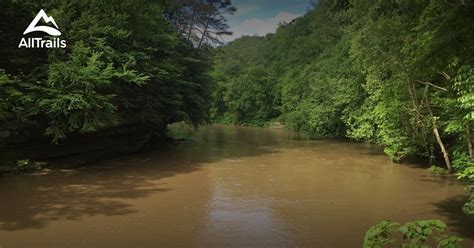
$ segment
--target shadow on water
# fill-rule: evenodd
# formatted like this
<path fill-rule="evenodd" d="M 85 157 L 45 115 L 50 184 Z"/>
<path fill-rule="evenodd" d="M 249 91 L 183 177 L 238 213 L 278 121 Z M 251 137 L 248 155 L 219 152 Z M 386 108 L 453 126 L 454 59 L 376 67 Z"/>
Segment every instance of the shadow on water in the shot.
<path fill-rule="evenodd" d="M 9 231 L 44 228 L 49 222 L 63 220 L 78 220 L 94 216 L 114 216 L 131 214 L 138 212 L 132 200 L 174 190 L 158 180 L 173 177 L 182 174 L 192 173 L 200 170 L 200 164 L 213 162 L 225 159 L 236 159 L 243 156 L 257 156 L 275 151 L 264 147 L 275 142 L 277 137 L 266 136 L 263 140 L 259 135 L 245 132 L 245 134 L 237 133 L 229 140 L 229 134 L 224 134 L 225 130 L 215 132 L 205 133 L 200 137 L 200 144 L 182 145 L 159 151 L 151 151 L 102 162 L 82 169 L 74 170 L 57 171 L 43 175 L 16 175 L 0 178 L 0 195 L 3 201 L 0 205 L 0 230 Z M 244 144 L 239 141 L 242 135 L 255 135 L 244 139 L 250 142 Z"/>
<path fill-rule="evenodd" d="M 432 204 L 436 207 L 436 213 L 440 215 L 445 216 L 449 219 L 449 223 L 445 223 L 450 227 L 452 227 L 454 231 L 458 232 L 462 236 L 466 238 L 474 239 L 474 217 L 468 217 L 462 212 L 462 208 L 464 204 L 468 199 L 468 195 L 458 195 Z"/>
<path fill-rule="evenodd" d="M 125 203 L 122 200 L 146 197 L 151 194 L 172 190 L 164 187 L 150 185 L 149 180 L 157 178 L 149 176 L 103 175 L 92 176 L 79 172 L 77 174 L 61 175 L 30 176 L 17 178 L 12 178 L 13 182 L 9 183 L 10 188 L 2 190 L 3 203 L 0 207 L 0 229 L 11 231 L 32 228 L 43 228 L 49 221 L 63 220 L 78 220 L 84 217 L 99 215 L 109 216 L 130 214 L 135 212 L 133 205 Z M 194 169 L 188 168 L 174 173 L 189 173 Z"/>

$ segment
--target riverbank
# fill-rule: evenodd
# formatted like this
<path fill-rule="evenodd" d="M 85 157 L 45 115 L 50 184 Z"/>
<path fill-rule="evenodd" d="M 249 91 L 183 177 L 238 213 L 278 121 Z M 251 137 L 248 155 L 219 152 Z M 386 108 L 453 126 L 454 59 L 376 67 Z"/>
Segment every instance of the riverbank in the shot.
<path fill-rule="evenodd" d="M 79 134 L 67 136 L 67 139 L 56 144 L 52 142 L 50 138 L 38 135 L 29 137 L 9 137 L 9 139 L 3 139 L 2 146 L 0 153 L 0 174 L 16 173 L 22 170 L 21 163 L 26 163 L 23 169 L 28 172 L 37 170 L 57 168 L 62 169 L 66 169 L 96 162 L 105 159 L 112 158 L 135 153 L 147 148 L 155 148 L 169 145 L 174 141 L 166 135 L 164 131 L 158 132 L 152 125 L 130 125 L 106 129 L 90 134 Z"/>
<path fill-rule="evenodd" d="M 145 125 L 134 125 L 118 127 L 99 131 L 91 134 L 71 135 L 65 140 L 57 144 L 52 143 L 51 139 L 37 135 L 32 138 L 20 137 L 12 137 L 8 140 L 4 138 L 2 141 L 2 148 L 0 152 L 0 175 L 18 172 L 18 162 L 24 161 L 28 161 L 32 168 L 26 171 L 35 171 L 35 164 L 40 164 L 39 169 L 50 169 L 54 168 L 67 169 L 94 163 L 106 159 L 110 159 L 138 152 L 149 149 L 160 149 L 172 144 L 189 142 L 185 137 L 191 136 L 196 130 L 196 129 L 183 123 L 177 123 L 170 126 L 172 130 L 181 130 L 181 138 L 175 139 L 172 138 L 173 134 L 169 134 L 170 130 L 158 132 L 151 126 Z M 289 130 L 284 124 L 278 121 L 272 121 L 265 124 L 265 127 L 245 126 L 241 128 L 258 128 L 263 131 L 266 129 L 286 132 L 291 133 L 299 139 L 311 139 L 303 134 Z M 335 139 L 333 140 L 353 143 L 361 143 L 356 141 L 348 139 Z M 379 153 L 383 153 L 383 147 L 371 145 Z M 422 164 L 423 161 L 412 160 L 405 162 L 409 163 L 414 162 Z M 214 124 L 214 126 L 227 126 L 231 127 L 234 125 L 218 124 Z M 205 126 L 201 128 L 209 128 Z"/>

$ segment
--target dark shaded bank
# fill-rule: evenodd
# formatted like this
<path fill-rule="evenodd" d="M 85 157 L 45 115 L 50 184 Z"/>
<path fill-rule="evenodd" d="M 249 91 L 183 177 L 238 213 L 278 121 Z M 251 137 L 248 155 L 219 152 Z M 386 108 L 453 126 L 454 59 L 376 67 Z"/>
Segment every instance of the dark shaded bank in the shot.
<path fill-rule="evenodd" d="M 55 144 L 49 139 L 33 131 L 19 135 L 0 138 L 0 174 L 17 171 L 17 161 L 22 160 L 28 160 L 33 164 L 41 161 L 42 165 L 48 163 L 48 167 L 71 167 L 96 162 L 100 160 L 138 152 L 148 148 L 153 148 L 166 147 L 175 141 L 166 135 L 166 128 L 158 128 L 155 126 L 147 124 L 132 124 L 123 126 L 105 129 L 95 133 L 89 134 L 77 134 L 69 136 L 65 141 Z"/>
<path fill-rule="evenodd" d="M 175 131 L 180 130 L 184 132 L 173 136 L 168 127 L 158 127 L 150 124 L 130 124 L 117 127 L 112 127 L 88 134 L 72 134 L 65 140 L 54 144 L 50 138 L 43 135 L 36 129 L 31 129 L 15 135 L 0 137 L 0 174 L 18 173 L 17 161 L 28 160 L 32 166 L 38 163 L 44 168 L 33 168 L 27 169 L 22 172 L 31 172 L 44 169 L 63 169 L 86 165 L 91 165 L 106 159 L 112 159 L 141 152 L 167 150 L 171 145 L 184 144 L 196 144 L 195 140 L 190 138 L 196 129 L 184 124 L 173 124 L 168 126 Z M 371 149 L 367 151 L 369 155 L 378 155 L 383 153 L 383 147 L 371 144 Z M 335 138 L 330 141 L 337 143 L 345 143 L 357 145 L 363 143 L 352 140 L 341 138 Z M 408 160 L 403 163 L 423 165 L 424 160 Z M 300 140 L 313 140 L 303 134 L 295 132 Z M 216 125 L 218 126 L 231 128 L 231 125 Z M 260 129 L 265 132 L 273 129 Z M 325 138 L 320 141 L 327 141 Z"/>

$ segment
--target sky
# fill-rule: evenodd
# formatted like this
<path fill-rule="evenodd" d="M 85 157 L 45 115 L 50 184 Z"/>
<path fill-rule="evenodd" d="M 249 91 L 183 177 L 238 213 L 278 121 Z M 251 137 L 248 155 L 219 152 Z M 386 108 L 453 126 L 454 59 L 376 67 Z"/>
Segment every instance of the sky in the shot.
<path fill-rule="evenodd" d="M 224 41 L 228 42 L 240 37 L 243 35 L 256 35 L 263 36 L 266 34 L 275 32 L 280 22 L 288 22 L 300 16 L 304 15 L 309 5 L 309 0 L 233 0 L 233 4 L 237 8 L 237 12 L 233 15 L 227 16 L 231 30 L 234 34 L 231 36 L 223 37 Z"/>

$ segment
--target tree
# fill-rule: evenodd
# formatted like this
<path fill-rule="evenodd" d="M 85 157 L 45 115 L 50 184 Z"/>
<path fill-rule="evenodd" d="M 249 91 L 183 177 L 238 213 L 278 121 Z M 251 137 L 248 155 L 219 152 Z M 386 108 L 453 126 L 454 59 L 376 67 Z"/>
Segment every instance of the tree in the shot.
<path fill-rule="evenodd" d="M 25 129 L 33 129 L 50 136 L 58 143 L 69 134 L 89 133 L 126 125 L 144 125 L 152 127 L 150 131 L 160 135 L 164 133 L 168 124 L 181 121 L 186 121 L 196 126 L 209 121 L 209 80 L 207 73 L 210 67 L 210 57 L 206 51 L 199 51 L 191 46 L 176 32 L 176 28 L 163 15 L 166 6 L 160 1 L 140 1 L 112 3 L 100 1 L 71 1 L 67 3 L 39 5 L 36 1 L 3 1 L 1 17 L 7 20 L 13 20 L 12 28 L 2 29 L 6 44 L 0 48 L 0 53 L 10 60 L 8 64 L 2 63 L 1 84 L 6 86 L 1 91 L 8 97 L 2 98 L 0 109 L 1 130 L 14 131 L 18 133 Z M 18 40 L 6 37 L 16 37 L 23 32 L 18 30 L 28 23 L 41 7 L 54 17 L 63 34 L 61 38 L 67 40 L 67 47 L 63 49 L 39 49 L 31 51 L 16 49 Z M 20 9 L 26 15 L 13 16 Z"/>
<path fill-rule="evenodd" d="M 199 49 L 205 44 L 213 45 L 214 44 L 222 44 L 222 36 L 228 35 L 232 35 L 229 29 L 225 15 L 230 15 L 235 13 L 236 9 L 230 0 L 181 0 L 177 1 L 169 1 L 168 16 L 175 24 L 177 29 L 186 39 L 188 41 L 192 43 Z"/>

